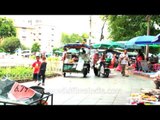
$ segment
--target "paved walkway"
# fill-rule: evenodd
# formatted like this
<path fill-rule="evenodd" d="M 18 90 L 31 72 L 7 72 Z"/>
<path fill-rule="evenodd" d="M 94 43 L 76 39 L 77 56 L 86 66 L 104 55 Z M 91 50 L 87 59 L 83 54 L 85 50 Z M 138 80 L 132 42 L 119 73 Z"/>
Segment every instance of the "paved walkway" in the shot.
<path fill-rule="evenodd" d="M 132 92 L 140 92 L 141 87 L 142 88 L 153 88 L 155 87 L 153 82 L 151 79 L 144 77 L 140 77 L 137 75 L 132 75 L 129 77 L 122 77 L 120 73 L 120 72 L 115 71 L 113 69 L 109 77 L 110 78 L 96 77 L 95 77 L 93 73 L 87 74 L 87 78 L 83 78 L 83 75 L 79 73 L 70 74 L 68 73 L 66 77 L 58 77 L 54 78 L 46 79 L 45 90 L 54 94 L 53 101 L 53 105 L 128 105 L 128 98 Z M 30 86 L 36 85 L 36 83 L 34 82 L 29 82 L 25 83 L 21 83 L 29 87 Z"/>

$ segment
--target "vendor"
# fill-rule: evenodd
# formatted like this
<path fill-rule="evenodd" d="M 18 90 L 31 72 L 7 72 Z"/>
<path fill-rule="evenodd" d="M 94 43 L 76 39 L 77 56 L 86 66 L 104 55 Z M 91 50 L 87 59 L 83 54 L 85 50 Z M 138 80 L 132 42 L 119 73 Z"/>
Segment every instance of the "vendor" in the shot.
<path fill-rule="evenodd" d="M 160 87 L 160 71 L 156 72 L 156 74 L 154 75 L 154 79 L 153 79 L 156 86 L 156 89 L 159 89 Z"/>
<path fill-rule="evenodd" d="M 62 55 L 62 59 L 60 60 L 64 61 L 65 61 L 65 60 L 67 56 L 67 49 L 68 48 L 64 47 L 64 51 Z"/>

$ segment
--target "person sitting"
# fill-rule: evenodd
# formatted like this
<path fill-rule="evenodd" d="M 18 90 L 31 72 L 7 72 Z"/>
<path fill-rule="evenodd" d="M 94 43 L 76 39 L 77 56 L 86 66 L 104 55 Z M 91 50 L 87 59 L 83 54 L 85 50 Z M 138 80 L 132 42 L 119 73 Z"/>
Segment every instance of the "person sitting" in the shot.
<path fill-rule="evenodd" d="M 159 89 L 160 87 L 160 71 L 158 71 L 158 73 L 157 71 L 153 77 L 155 78 L 153 80 L 156 87 L 154 88 Z"/>
<path fill-rule="evenodd" d="M 102 53 L 102 56 L 100 58 L 100 67 L 99 68 L 101 69 L 102 65 L 104 69 L 105 67 L 106 54 L 104 53 Z"/>

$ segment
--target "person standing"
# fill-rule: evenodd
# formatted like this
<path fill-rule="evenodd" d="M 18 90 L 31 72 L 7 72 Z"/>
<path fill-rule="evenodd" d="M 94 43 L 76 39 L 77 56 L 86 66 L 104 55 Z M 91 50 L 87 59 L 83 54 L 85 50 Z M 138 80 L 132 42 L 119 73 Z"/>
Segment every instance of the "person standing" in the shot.
<path fill-rule="evenodd" d="M 62 55 L 62 59 L 60 59 L 64 62 L 67 56 L 67 49 L 68 48 L 64 47 L 64 51 Z"/>
<path fill-rule="evenodd" d="M 38 79 L 39 75 L 39 72 L 41 64 L 40 58 L 40 54 L 38 52 L 36 55 L 36 61 L 32 64 L 33 72 L 33 79 L 36 83 L 37 81 L 39 78 Z"/>
<path fill-rule="evenodd" d="M 144 56 L 142 52 L 140 51 L 139 51 L 137 56 L 136 59 L 136 69 L 137 71 L 141 71 L 142 70 L 141 61 L 144 60 Z"/>
<path fill-rule="evenodd" d="M 40 85 L 41 84 L 41 80 L 42 80 L 42 86 L 46 85 L 45 84 L 45 75 L 47 63 L 46 61 L 46 57 L 44 56 L 42 56 L 42 61 L 39 72 L 39 81 L 38 85 Z"/>
<path fill-rule="evenodd" d="M 127 50 L 124 50 L 124 52 L 120 54 L 120 64 L 122 69 L 121 72 L 122 76 L 124 76 L 128 77 L 128 74 L 127 76 L 125 72 L 126 68 L 127 64 L 128 65 L 129 58 L 128 57 Z"/>

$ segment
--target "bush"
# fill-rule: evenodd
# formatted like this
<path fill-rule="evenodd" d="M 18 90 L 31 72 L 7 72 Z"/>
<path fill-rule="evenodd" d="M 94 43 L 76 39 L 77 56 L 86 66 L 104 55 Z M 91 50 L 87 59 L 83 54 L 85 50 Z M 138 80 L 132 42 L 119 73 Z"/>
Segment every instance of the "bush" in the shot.
<path fill-rule="evenodd" d="M 30 67 L 18 66 L 14 66 L 16 67 L 4 67 L 0 69 L 0 79 L 5 76 L 9 77 L 9 79 L 10 79 L 21 82 L 32 81 L 33 71 L 34 70 Z M 49 77 L 55 77 L 60 75 L 58 74 L 46 71 L 46 75 L 47 79 Z"/>

